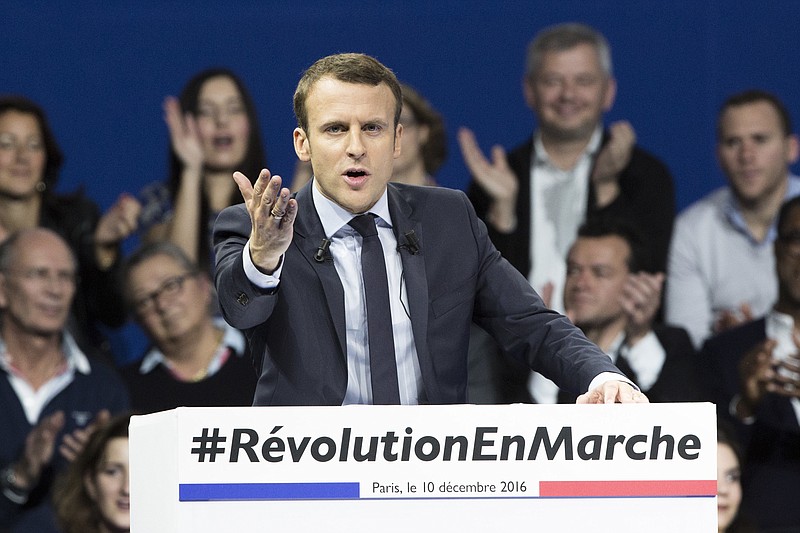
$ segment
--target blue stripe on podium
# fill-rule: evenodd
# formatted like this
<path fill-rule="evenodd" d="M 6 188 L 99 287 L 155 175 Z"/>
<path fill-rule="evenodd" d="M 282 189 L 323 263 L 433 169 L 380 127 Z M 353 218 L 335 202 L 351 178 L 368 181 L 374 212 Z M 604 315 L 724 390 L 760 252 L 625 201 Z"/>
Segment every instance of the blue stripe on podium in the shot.
<path fill-rule="evenodd" d="M 359 482 L 349 482 L 347 483 L 221 483 L 199 484 L 179 484 L 179 501 L 227 501 L 248 500 L 252 501 L 265 500 L 327 500 L 356 499 L 360 497 Z"/>

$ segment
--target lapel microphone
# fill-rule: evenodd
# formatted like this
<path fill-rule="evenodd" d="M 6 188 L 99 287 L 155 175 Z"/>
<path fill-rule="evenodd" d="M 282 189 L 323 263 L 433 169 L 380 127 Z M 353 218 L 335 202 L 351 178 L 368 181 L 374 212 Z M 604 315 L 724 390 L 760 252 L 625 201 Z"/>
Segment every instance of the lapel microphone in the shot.
<path fill-rule="evenodd" d="M 328 257 L 328 249 L 331 243 L 331 239 L 323 238 L 313 257 L 316 262 L 321 263 L 325 261 Z"/>
<path fill-rule="evenodd" d="M 416 255 L 420 252 L 420 248 L 419 241 L 413 229 L 404 233 L 404 244 L 398 246 L 398 249 L 405 249 L 412 255 Z"/>

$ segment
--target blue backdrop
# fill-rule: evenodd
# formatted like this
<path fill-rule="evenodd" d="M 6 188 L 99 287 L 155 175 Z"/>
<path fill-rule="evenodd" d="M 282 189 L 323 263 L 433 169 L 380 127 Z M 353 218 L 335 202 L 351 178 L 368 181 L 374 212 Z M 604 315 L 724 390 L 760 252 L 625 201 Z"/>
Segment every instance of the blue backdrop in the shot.
<path fill-rule="evenodd" d="M 271 171 L 289 177 L 293 168 L 291 95 L 301 71 L 317 58 L 333 52 L 354 51 L 370 53 L 395 70 L 399 78 L 418 88 L 445 117 L 450 136 L 449 157 L 438 177 L 442 185 L 464 189 L 468 178 L 452 133 L 462 124 L 473 128 L 486 151 L 495 142 L 511 148 L 529 136 L 535 124 L 520 91 L 526 42 L 543 26 L 570 20 L 587 22 L 602 31 L 611 43 L 619 91 L 609 121 L 624 118 L 632 121 L 641 145 L 660 156 L 674 172 L 680 208 L 724 183 L 714 157 L 714 123 L 718 106 L 728 94 L 754 86 L 773 91 L 786 102 L 794 118 L 800 121 L 800 90 L 794 68 L 797 24 L 800 19 L 800 2 L 793 0 L 746 1 L 742 0 L 539 0 L 535 1 L 395 0 L 152 1 L 83 1 L 5 0 L 0 10 L 0 92 L 23 93 L 45 106 L 66 156 L 59 189 L 69 191 L 81 185 L 105 209 L 123 190 L 136 194 L 143 185 L 165 177 L 168 139 L 160 108 L 165 95 L 177 93 L 192 74 L 211 65 L 225 65 L 240 73 L 256 99 Z"/>

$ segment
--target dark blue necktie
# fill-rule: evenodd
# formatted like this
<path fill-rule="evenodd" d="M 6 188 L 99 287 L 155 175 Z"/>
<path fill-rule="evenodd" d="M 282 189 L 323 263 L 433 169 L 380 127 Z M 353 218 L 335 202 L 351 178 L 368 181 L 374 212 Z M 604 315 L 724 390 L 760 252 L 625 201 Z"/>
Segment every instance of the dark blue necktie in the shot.
<path fill-rule="evenodd" d="M 370 368 L 373 400 L 373 404 L 400 404 L 400 399 L 393 336 L 388 284 L 385 261 L 373 214 L 363 214 L 353 218 L 349 223 L 363 238 L 361 254 L 362 274 L 365 286 Z"/>

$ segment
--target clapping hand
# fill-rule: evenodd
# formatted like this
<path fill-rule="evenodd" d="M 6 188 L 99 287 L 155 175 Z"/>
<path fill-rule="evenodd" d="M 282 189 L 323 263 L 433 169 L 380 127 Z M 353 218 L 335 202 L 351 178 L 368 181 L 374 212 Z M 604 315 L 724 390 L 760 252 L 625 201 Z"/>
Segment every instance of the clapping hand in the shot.
<path fill-rule="evenodd" d="M 628 121 L 618 121 L 609 126 L 609 139 L 601 149 L 594 163 L 591 178 L 594 185 L 597 207 L 603 207 L 613 202 L 620 193 L 619 182 L 619 174 L 629 165 L 636 139 L 635 132 Z"/>
<path fill-rule="evenodd" d="M 167 97 L 163 103 L 164 118 L 169 130 L 171 144 L 175 153 L 185 167 L 199 172 L 202 168 L 204 161 L 203 147 L 200 138 L 196 121 L 193 115 L 189 113 L 182 115 L 179 101 L 173 97 Z"/>
<path fill-rule="evenodd" d="M 500 232 L 512 232 L 516 226 L 516 202 L 519 187 L 517 177 L 508 165 L 504 149 L 499 146 L 492 147 L 492 160 L 487 159 L 480 149 L 472 131 L 462 127 L 458 133 L 458 140 L 465 163 L 476 181 L 492 199 L 492 205 L 487 215 L 488 220 Z"/>
<path fill-rule="evenodd" d="M 739 363 L 740 389 L 741 399 L 737 408 L 737 415 L 742 419 L 753 415 L 767 393 L 771 393 L 789 397 L 800 398 L 800 357 L 797 353 L 785 358 L 777 358 L 773 355 L 778 342 L 768 338 L 754 347 L 746 353 Z M 796 346 L 800 347 L 800 340 L 795 332 L 793 339 Z"/>
<path fill-rule="evenodd" d="M 116 259 L 118 254 L 117 245 L 138 229 L 138 222 L 142 207 L 138 200 L 128 193 L 122 193 L 114 204 L 100 219 L 94 233 L 95 253 L 98 264 L 102 270 L 110 267 Z"/>
<path fill-rule="evenodd" d="M 620 299 L 620 302 L 627 316 L 626 333 L 626 341 L 629 346 L 633 346 L 651 330 L 653 320 L 660 306 L 664 277 L 663 273 L 652 274 L 644 272 L 629 274 Z"/>

